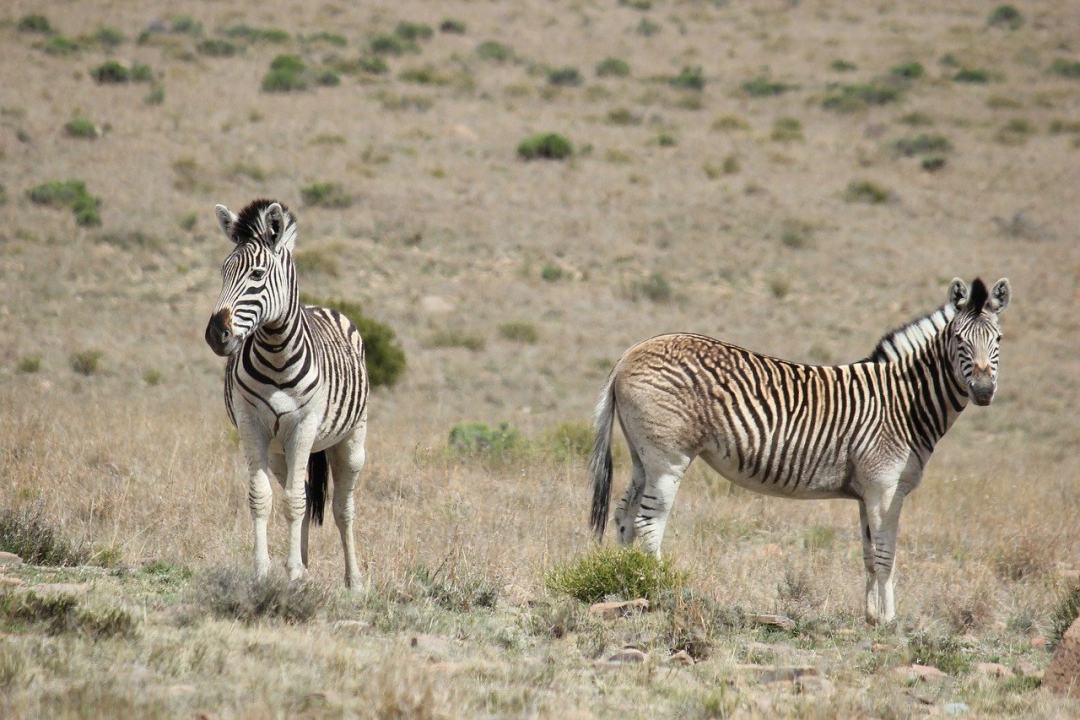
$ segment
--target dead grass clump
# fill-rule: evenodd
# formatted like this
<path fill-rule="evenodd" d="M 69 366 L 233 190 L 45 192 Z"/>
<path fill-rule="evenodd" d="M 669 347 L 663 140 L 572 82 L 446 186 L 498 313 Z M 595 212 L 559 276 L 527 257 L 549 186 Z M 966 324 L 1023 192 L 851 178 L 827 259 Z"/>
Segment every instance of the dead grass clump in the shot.
<path fill-rule="evenodd" d="M 671 284 L 661 272 L 654 272 L 646 277 L 632 283 L 629 288 L 630 299 L 636 300 L 640 297 L 644 297 L 655 303 L 665 303 L 671 301 L 673 297 L 673 290 Z"/>
<path fill-rule="evenodd" d="M 527 448 L 527 441 L 516 428 L 505 422 L 493 427 L 481 422 L 458 423 L 451 429 L 448 439 L 448 447 L 451 452 L 459 457 L 500 461 L 523 453 Z"/>
<path fill-rule="evenodd" d="M 195 603 L 219 618 L 253 623 L 266 619 L 280 620 L 290 624 L 302 623 L 311 620 L 329 602 L 330 594 L 326 588 L 313 582 L 290 582 L 284 575 L 270 574 L 261 580 L 255 579 L 249 571 L 231 567 L 220 567 L 210 569 L 199 575 L 195 582 Z"/>
<path fill-rule="evenodd" d="M 561 639 L 572 633 L 579 631 L 590 626 L 590 617 L 581 603 L 569 598 L 562 598 L 544 602 L 533 608 L 525 617 L 526 629 L 530 634 L 541 637 L 549 637 L 555 639 Z"/>
<path fill-rule="evenodd" d="M 498 329 L 499 335 L 503 338 L 510 341 L 526 344 L 535 344 L 539 339 L 539 331 L 533 323 L 525 321 L 513 321 L 498 325 Z"/>
<path fill-rule="evenodd" d="M 999 130 L 995 136 L 996 141 L 1004 145 L 1008 145 L 1012 146 L 1024 144 L 1035 131 L 1033 124 L 1024 118 L 1015 118 L 1010 120 L 1003 126 Z"/>
<path fill-rule="evenodd" d="M 445 562 L 433 570 L 424 566 L 415 567 L 410 574 L 410 583 L 413 597 L 422 597 L 430 600 L 442 608 L 456 612 L 467 612 L 477 609 L 495 609 L 500 589 L 489 578 L 478 574 L 459 574 L 455 567 Z"/>
<path fill-rule="evenodd" d="M 661 559 L 638 548 L 600 547 L 574 561 L 555 566 L 545 577 L 545 585 L 554 592 L 566 594 L 586 603 L 595 603 L 609 597 L 628 600 L 644 597 L 656 603 L 664 594 L 678 591 L 687 583 L 687 574 L 674 568 L 670 559 Z"/>
<path fill-rule="evenodd" d="M 73 566 L 84 564 L 89 559 L 89 550 L 83 544 L 70 540 L 47 518 L 44 507 L 40 502 L 20 508 L 11 508 L 0 511 L 0 550 L 14 553 L 30 565 Z"/>
<path fill-rule="evenodd" d="M 40 355 L 27 355 L 19 358 L 16 365 L 17 372 L 30 374 L 38 372 L 41 369 L 42 359 Z"/>
<path fill-rule="evenodd" d="M 878 204 L 883 204 L 889 201 L 892 197 L 892 193 L 886 188 L 878 184 L 868 180 L 857 180 L 849 183 L 844 194 L 844 199 L 849 202 L 855 203 Z"/>
<path fill-rule="evenodd" d="M 785 142 L 802 141 L 804 138 L 801 122 L 797 119 L 789 117 L 783 117 L 777 119 L 774 123 L 770 135 L 771 140 L 779 142 Z"/>
<path fill-rule="evenodd" d="M 1005 539 L 992 553 L 992 563 L 996 574 L 1003 579 L 1016 582 L 1042 576 L 1051 572 L 1054 567 L 1054 556 L 1047 552 L 1047 548 L 1052 546 L 1029 534 L 1023 534 Z"/>
<path fill-rule="evenodd" d="M 665 615 L 658 638 L 659 642 L 671 653 L 684 651 L 697 661 L 708 659 L 722 632 L 746 627 L 746 613 L 739 607 L 722 607 L 711 599 L 697 594 L 686 588 L 679 592 L 667 595 L 660 605 Z"/>
<path fill-rule="evenodd" d="M 336 209 L 346 208 L 352 205 L 353 199 L 341 183 L 333 182 L 314 182 L 300 189 L 301 197 L 305 205 L 309 206 Z"/>
<path fill-rule="evenodd" d="M 1061 640 L 1064 634 L 1080 615 L 1080 583 L 1068 590 L 1061 598 L 1055 607 L 1050 619 L 1050 624 L 1047 634 L 1048 645 L 1050 649 L 1055 648 Z"/>
<path fill-rule="evenodd" d="M 132 637 L 136 634 L 137 622 L 129 612 L 121 608 L 100 609 L 79 607 L 79 600 L 75 597 L 67 594 L 39 595 L 33 592 L 6 592 L 0 595 L 0 615 L 8 626 L 44 625 L 48 634 L 78 633 L 94 639 L 105 639 L 113 637 Z"/>
<path fill-rule="evenodd" d="M 88 349 L 73 353 L 69 359 L 72 370 L 80 375 L 89 376 L 96 374 L 100 371 L 103 352 L 95 349 Z"/>
<path fill-rule="evenodd" d="M 630 68 L 628 63 L 623 59 L 615 57 L 608 57 L 596 64 L 595 71 L 597 77 L 626 77 L 630 75 Z"/>

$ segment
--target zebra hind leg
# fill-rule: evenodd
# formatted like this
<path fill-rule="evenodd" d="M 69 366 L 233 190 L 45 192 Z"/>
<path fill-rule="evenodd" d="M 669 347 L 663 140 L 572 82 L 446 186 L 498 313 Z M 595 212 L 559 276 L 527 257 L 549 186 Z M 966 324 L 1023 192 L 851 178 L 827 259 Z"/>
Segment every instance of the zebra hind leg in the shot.
<path fill-rule="evenodd" d="M 333 484 L 333 514 L 341 539 L 345 563 L 345 586 L 355 593 L 359 589 L 360 575 L 356 556 L 353 524 L 355 515 L 354 498 L 354 486 L 366 460 L 365 440 L 366 436 L 366 418 L 353 432 L 350 436 L 328 451 L 330 461 Z"/>
<path fill-rule="evenodd" d="M 692 459 L 681 453 L 653 450 L 648 453 L 643 453 L 643 463 L 645 475 L 645 482 L 634 521 L 636 534 L 642 538 L 644 550 L 659 557 L 661 545 L 669 513 L 673 505 L 679 484 Z"/>
<path fill-rule="evenodd" d="M 898 533 L 899 517 L 903 501 L 903 494 L 897 491 L 895 486 L 880 488 L 876 488 L 871 492 L 867 492 L 864 500 L 873 550 L 873 567 L 876 584 L 876 599 L 877 621 L 881 623 L 889 623 L 895 619 L 895 600 L 894 596 L 895 576 L 895 552 Z M 871 615 L 871 595 L 868 591 L 867 600 L 867 617 Z"/>
<path fill-rule="evenodd" d="M 868 520 L 865 502 L 860 499 L 859 503 L 860 517 L 860 536 L 862 541 L 864 566 L 866 574 L 865 595 L 865 614 L 866 622 L 872 625 L 877 624 L 879 618 L 878 595 L 878 588 L 874 563 L 874 554 L 871 531 Z"/>
<path fill-rule="evenodd" d="M 616 526 L 617 538 L 619 545 L 628 545 L 634 541 L 636 528 L 633 520 L 637 516 L 642 495 L 645 485 L 645 469 L 637 453 L 631 447 L 630 452 L 632 464 L 631 480 L 623 497 L 617 505 L 614 515 Z"/>

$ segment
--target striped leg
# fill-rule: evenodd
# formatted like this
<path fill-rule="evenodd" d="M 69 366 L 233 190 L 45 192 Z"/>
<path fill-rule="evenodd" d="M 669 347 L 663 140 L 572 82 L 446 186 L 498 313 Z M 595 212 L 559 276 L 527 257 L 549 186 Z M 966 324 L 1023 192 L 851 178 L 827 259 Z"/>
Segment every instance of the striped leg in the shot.
<path fill-rule="evenodd" d="M 874 555 L 871 530 L 869 526 L 865 502 L 860 500 L 859 504 L 860 518 L 860 536 L 862 540 L 864 566 L 866 573 L 865 600 L 865 617 L 868 624 L 877 624 L 879 615 L 877 583 L 874 567 Z"/>
<path fill-rule="evenodd" d="M 354 486 L 366 459 L 365 443 L 366 433 L 366 418 L 360 424 L 349 437 L 330 449 L 329 453 L 333 480 L 333 513 L 341 539 L 345 563 L 345 581 L 347 588 L 355 592 L 359 587 L 360 574 L 356 557 L 353 524 L 355 514 L 354 503 Z"/>
<path fill-rule="evenodd" d="M 645 485 L 645 469 L 637 453 L 631 448 L 632 473 L 630 482 L 623 497 L 618 504 L 614 514 L 618 543 L 623 546 L 632 543 L 635 537 L 635 526 L 633 519 L 637 516 L 642 495 Z"/>
<path fill-rule="evenodd" d="M 263 434 L 239 417 L 238 426 L 249 472 L 248 502 L 253 521 L 254 543 L 254 572 L 257 579 L 263 579 L 269 571 L 269 558 L 267 536 L 267 526 L 272 503 L 272 492 L 267 471 L 268 457 L 268 443 Z"/>
<path fill-rule="evenodd" d="M 285 514 L 289 524 L 289 551 L 286 567 L 291 581 L 303 579 L 306 565 L 306 528 L 307 508 L 306 493 L 307 467 L 314 436 L 314 429 L 309 430 L 306 426 L 297 427 L 285 453 L 287 472 L 285 495 Z M 317 429 L 317 418 L 315 423 L 307 423 Z"/>
<path fill-rule="evenodd" d="M 882 623 L 891 622 L 895 617 L 894 587 L 895 583 L 895 554 L 900 513 L 904 495 L 898 491 L 895 482 L 883 487 L 874 483 L 867 492 L 864 500 L 873 549 L 873 566 L 876 583 L 876 600 L 877 620 Z M 870 617 L 869 593 L 867 615 Z"/>
<path fill-rule="evenodd" d="M 284 454 L 277 453 L 270 455 L 269 465 L 272 473 L 284 491 L 287 486 L 287 467 Z M 308 540 L 310 518 L 305 512 L 301 527 L 301 556 L 302 562 L 305 568 L 309 567 Z"/>
<path fill-rule="evenodd" d="M 679 484 L 690 462 L 691 458 L 684 455 L 653 450 L 642 454 L 646 482 L 640 499 L 638 512 L 635 518 L 635 532 L 642 538 L 644 550 L 659 556 L 666 524 Z"/>

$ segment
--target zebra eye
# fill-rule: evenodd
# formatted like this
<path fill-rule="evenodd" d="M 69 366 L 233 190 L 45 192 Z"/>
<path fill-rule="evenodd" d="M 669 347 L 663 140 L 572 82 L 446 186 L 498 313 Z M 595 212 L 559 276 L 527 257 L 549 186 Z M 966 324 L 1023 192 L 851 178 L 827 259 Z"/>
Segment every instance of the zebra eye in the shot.
<path fill-rule="evenodd" d="M 262 279 L 265 275 L 265 269 L 261 268 L 256 268 L 251 271 L 250 276 L 252 280 L 258 281 Z"/>
<path fill-rule="evenodd" d="M 1001 341 L 1003 336 L 1000 334 L 998 334 L 995 338 L 995 342 L 999 342 Z"/>

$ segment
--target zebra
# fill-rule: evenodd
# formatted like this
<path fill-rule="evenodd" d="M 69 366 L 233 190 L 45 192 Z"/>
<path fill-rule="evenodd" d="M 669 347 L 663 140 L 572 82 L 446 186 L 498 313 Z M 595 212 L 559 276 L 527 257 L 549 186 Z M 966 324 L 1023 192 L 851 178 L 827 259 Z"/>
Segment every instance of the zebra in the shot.
<path fill-rule="evenodd" d="M 618 417 L 632 461 L 632 479 L 614 514 L 620 545 L 640 538 L 644 550 L 659 555 L 666 524 L 681 479 L 696 456 L 737 485 L 766 494 L 792 498 L 845 498 L 858 500 L 866 582 L 866 620 L 872 624 L 894 620 L 894 563 L 899 517 L 904 497 L 916 488 L 934 448 L 971 399 L 977 405 L 989 405 L 996 392 L 1001 336 L 999 317 L 1011 299 L 1009 280 L 1002 278 L 989 290 L 980 278 L 967 285 L 958 278 L 950 283 L 946 304 L 884 335 L 868 357 L 852 364 L 833 366 L 804 365 L 770 357 L 699 334 L 671 334 L 654 337 L 628 349 L 611 371 L 596 408 L 596 440 L 589 464 L 592 480 L 591 527 L 601 541 L 607 521 L 612 476 L 611 441 L 613 418 Z"/>
<path fill-rule="evenodd" d="M 269 568 L 267 526 L 272 500 L 268 469 L 283 487 L 289 532 L 287 568 L 290 580 L 302 579 L 308 565 L 308 523 L 322 524 L 329 474 L 333 479 L 332 509 L 345 556 L 345 583 L 350 590 L 358 587 L 359 575 L 353 533 L 354 505 L 353 488 L 364 465 L 369 385 L 362 339 L 355 325 L 337 310 L 303 305 L 299 298 L 293 251 L 298 231 L 295 217 L 284 204 L 261 199 L 251 202 L 237 215 L 219 203 L 215 209 L 218 224 L 235 246 L 222 264 L 223 285 L 205 331 L 205 341 L 217 355 L 227 357 L 223 394 L 229 419 L 237 429 L 248 468 L 248 502 L 254 525 L 254 567 L 256 579 L 265 577 Z"/>

